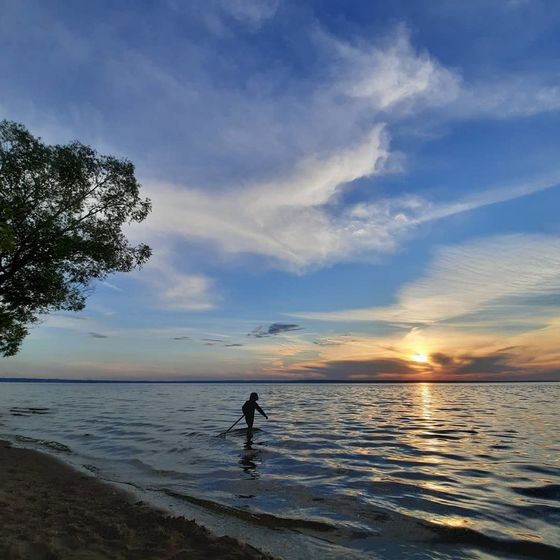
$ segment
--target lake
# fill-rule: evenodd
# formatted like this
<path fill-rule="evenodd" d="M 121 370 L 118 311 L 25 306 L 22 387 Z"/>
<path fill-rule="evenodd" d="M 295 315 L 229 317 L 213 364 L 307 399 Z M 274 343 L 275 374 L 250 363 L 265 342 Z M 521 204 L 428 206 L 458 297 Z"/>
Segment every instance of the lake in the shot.
<path fill-rule="evenodd" d="M 70 464 L 127 488 L 148 501 L 203 523 L 218 534 L 230 534 L 284 559 L 347 559 L 435 558 L 439 559 L 560 558 L 560 433 L 558 426 L 560 383 L 466 384 L 288 384 L 0 383 L 0 438 L 55 454 Z M 259 403 L 270 417 L 268 421 L 257 413 L 254 425 L 259 428 L 250 438 L 236 427 L 224 437 L 219 437 L 241 414 L 241 407 L 251 391 L 259 391 Z"/>

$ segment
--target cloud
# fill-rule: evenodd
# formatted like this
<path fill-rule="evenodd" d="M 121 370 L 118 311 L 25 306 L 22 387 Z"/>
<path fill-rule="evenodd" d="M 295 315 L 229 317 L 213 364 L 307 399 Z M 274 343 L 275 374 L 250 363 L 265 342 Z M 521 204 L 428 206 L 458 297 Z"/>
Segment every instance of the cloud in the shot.
<path fill-rule="evenodd" d="M 401 359 L 381 358 L 371 358 L 373 359 L 351 360 L 335 360 L 322 363 L 315 363 L 303 364 L 295 370 L 302 374 L 318 374 L 321 378 L 330 379 L 361 380 L 371 380 L 396 379 L 419 373 L 417 369 L 411 363 Z"/>
<path fill-rule="evenodd" d="M 511 364 L 512 355 L 502 353 L 486 356 L 463 356 L 458 359 L 459 363 L 450 371 L 453 375 L 476 374 L 490 375 L 495 374 L 505 377 L 510 376 L 520 369 Z"/>
<path fill-rule="evenodd" d="M 117 292 L 121 292 L 125 291 L 121 288 L 110 282 L 106 280 L 101 280 L 103 281 L 99 281 L 99 284 L 112 290 Z"/>
<path fill-rule="evenodd" d="M 188 336 L 177 336 L 172 338 L 174 339 L 172 340 L 183 341 L 188 340 L 192 340 L 192 338 Z"/>
<path fill-rule="evenodd" d="M 98 326 L 88 316 L 57 313 L 52 313 L 54 314 L 47 315 L 42 318 L 40 323 L 41 327 L 86 332 Z"/>
<path fill-rule="evenodd" d="M 326 338 L 320 338 L 312 341 L 313 344 L 320 346 L 338 346 L 346 344 L 350 341 L 348 340 L 340 340 L 324 337 Z"/>
<path fill-rule="evenodd" d="M 349 238 L 356 234 L 348 230 L 350 216 L 337 218 L 330 215 L 328 204 L 335 203 L 343 186 L 359 178 L 370 176 L 382 167 L 387 154 L 382 126 L 376 126 L 363 141 L 350 148 L 334 154 L 326 160 L 305 159 L 297 169 L 285 177 L 259 183 L 249 187 L 219 194 L 169 185 L 148 185 L 148 192 L 153 201 L 153 212 L 143 229 L 187 239 L 209 242 L 225 253 L 251 253 L 272 258 L 282 266 L 295 270 L 342 256 L 349 248 Z M 378 240 L 380 246 L 384 241 Z"/>
<path fill-rule="evenodd" d="M 284 174 L 307 154 L 315 154 L 321 159 L 351 146 L 377 124 L 387 124 L 387 131 L 410 116 L 415 117 L 430 108 L 440 121 L 477 116 L 489 118 L 531 114 L 558 109 L 558 76 L 502 75 L 465 80 L 457 68 L 449 68 L 413 42 L 405 25 L 396 25 L 384 36 L 346 41 L 323 30 L 317 20 L 301 11 L 282 10 L 277 0 L 223 0 L 200 3 L 196 9 L 171 0 L 131 14 L 112 7 L 90 11 L 90 26 L 68 24 L 53 8 L 39 2 L 11 3 L 1 23 L 6 40 L 3 47 L 10 56 L 5 73 L 13 72 L 18 78 L 2 84 L 2 109 L 53 140 L 66 141 L 76 136 L 109 152 L 129 155 L 147 177 L 160 176 L 165 181 L 208 188 L 237 186 L 246 179 L 253 183 L 269 174 Z M 288 35 L 281 42 L 311 54 L 305 57 L 277 56 L 267 48 L 258 48 L 239 32 L 240 22 L 256 28 L 276 16 L 284 23 L 271 31 L 274 40 L 277 32 Z M 49 78 L 63 69 L 92 86 L 87 97 L 80 97 L 65 84 L 52 84 Z M 24 57 L 30 78 L 23 82 L 19 70 Z M 211 20 L 224 34 L 215 34 L 203 25 Z M 43 87 L 38 90 L 31 76 L 42 78 Z M 45 54 L 35 60 L 25 55 L 31 51 Z M 297 26 L 287 19 L 298 15 Z M 134 31 L 123 36 L 124 27 Z"/>
<path fill-rule="evenodd" d="M 312 40 L 331 71 L 319 80 L 297 89 L 297 98 L 291 99 L 274 90 L 276 98 L 260 97 L 254 106 L 260 117 L 268 118 L 270 107 L 274 105 L 275 122 L 269 122 L 266 130 L 247 129 L 246 118 L 235 133 L 236 145 L 245 145 L 239 134 L 250 133 L 252 153 L 245 161 L 263 160 L 262 147 L 276 136 L 280 142 L 283 161 L 281 166 L 270 165 L 268 179 L 264 173 L 257 181 L 244 173 L 241 180 L 232 178 L 227 188 L 209 188 L 157 182 L 146 183 L 146 187 L 153 202 L 153 212 L 145 226 L 150 232 L 208 244 L 225 254 L 255 254 L 269 259 L 275 266 L 293 271 L 354 259 L 368 252 L 383 252 L 393 250 L 403 233 L 409 230 L 405 215 L 426 201 L 413 197 L 378 200 L 371 204 L 344 205 L 342 198 L 356 180 L 375 177 L 395 168 L 395 157 L 389 150 L 388 122 L 409 112 L 455 96 L 459 80 L 425 53 L 415 51 L 405 28 L 401 28 L 379 45 L 346 43 L 317 29 Z M 268 146 L 269 155 L 277 150 Z"/>
<path fill-rule="evenodd" d="M 268 327 L 259 326 L 252 331 L 248 336 L 259 338 L 269 337 L 288 332 L 295 331 L 304 329 L 300 325 L 294 324 L 277 323 L 273 323 Z"/>
<path fill-rule="evenodd" d="M 527 117 L 543 113 L 560 110 L 560 88 L 556 83 L 556 77 L 552 80 L 540 77 L 524 76 L 501 76 L 499 81 L 491 82 L 475 82 L 464 87 L 459 96 L 445 107 L 443 112 L 456 119 L 482 118 L 503 119 L 521 117 Z"/>
<path fill-rule="evenodd" d="M 339 93 L 360 101 L 365 101 L 371 109 L 377 112 L 382 111 L 395 110 L 407 112 L 430 106 L 442 105 L 458 97 L 461 90 L 461 78 L 457 73 L 444 67 L 425 51 L 418 51 L 413 48 L 408 30 L 405 25 L 399 25 L 379 46 L 362 42 L 354 44 L 340 40 L 323 32 L 319 34 L 327 50 L 332 51 L 338 65 L 337 69 L 341 78 L 336 88 Z"/>
<path fill-rule="evenodd" d="M 361 359 L 341 359 L 299 363 L 286 369 L 294 374 L 329 379 L 361 381 L 418 380 L 474 381 L 479 380 L 529 379 L 533 378 L 557 380 L 560 372 L 557 368 L 545 368 L 516 363 L 517 357 L 513 347 L 482 355 L 462 354 L 454 356 L 436 352 L 429 357 L 432 363 L 422 364 L 400 358 L 376 357 Z"/>
<path fill-rule="evenodd" d="M 220 298 L 215 289 L 214 280 L 204 275 L 187 273 L 179 270 L 175 264 L 176 258 L 168 247 L 162 248 L 163 244 L 160 239 L 155 239 L 154 253 L 151 258 L 141 271 L 133 273 L 140 281 L 148 285 L 153 289 L 160 307 L 180 311 L 186 311 L 201 312 L 213 309 Z"/>
<path fill-rule="evenodd" d="M 554 364 L 546 363 L 542 364 L 533 361 L 525 354 L 532 349 L 511 346 L 506 348 L 498 349 L 492 352 L 479 354 L 465 353 L 460 353 L 456 355 L 447 355 L 443 353 L 432 354 L 429 359 L 435 364 L 431 369 L 434 373 L 434 378 L 443 378 L 451 380 L 488 380 L 527 379 L 556 380 L 560 379 L 560 371 L 557 366 L 557 360 Z"/>
<path fill-rule="evenodd" d="M 153 232 L 193 241 L 209 243 L 223 253 L 237 254 L 250 253 L 270 258 L 275 266 L 297 272 L 342 261 L 357 260 L 367 255 L 392 252 L 404 239 L 424 224 L 480 208 L 525 196 L 559 186 L 560 176 L 555 174 L 510 185 L 483 189 L 459 200 L 432 202 L 420 196 L 406 195 L 376 199 L 351 205 L 339 204 L 343 191 L 351 189 L 352 181 L 382 173 L 389 153 L 383 127 L 377 125 L 364 141 L 325 160 L 306 159 L 288 176 L 219 194 L 169 185 L 149 185 L 148 190 L 154 205 L 153 214 L 144 227 Z"/>
<path fill-rule="evenodd" d="M 457 70 L 447 68 L 426 51 L 413 45 L 407 28 L 400 24 L 385 36 L 369 40 L 343 41 L 311 22 L 292 31 L 313 56 L 305 73 L 295 73 L 287 61 L 272 67 L 259 51 L 245 47 L 224 56 L 223 44 L 204 35 L 203 43 L 194 42 L 189 33 L 166 35 L 166 47 L 148 42 L 145 48 L 126 42 L 120 34 L 121 14 L 115 13 L 110 25 L 90 26 L 100 34 L 78 33 L 58 19 L 47 8 L 33 3 L 34 48 L 45 47 L 54 39 L 42 30 L 56 24 L 57 61 L 92 69 L 89 78 L 102 91 L 110 90 L 116 106 L 104 107 L 106 96 L 76 105 L 53 122 L 64 127 L 64 139 L 73 134 L 115 153 L 125 152 L 141 165 L 155 208 L 144 231 L 165 237 L 164 247 L 178 240 L 203 243 L 226 255 L 255 254 L 269 260 L 274 266 L 296 272 L 393 250 L 421 223 L 470 208 L 461 201 L 441 206 L 419 197 L 399 196 L 380 199 L 373 187 L 362 202 L 346 205 L 343 199 L 357 179 L 372 179 L 394 168 L 396 154 L 390 152 L 389 137 L 393 128 L 428 109 L 440 111 L 438 119 L 471 118 L 476 111 L 487 117 L 501 113 L 527 114 L 557 108 L 558 91 L 553 81 L 548 84 L 517 78 L 505 81 L 499 75 L 494 82 L 466 83 Z M 280 12 L 277 0 L 224 1 L 207 3 L 194 13 L 172 2 L 152 14 L 154 29 L 169 29 L 169 18 L 181 18 L 185 26 L 200 25 L 201 20 L 230 14 L 232 20 L 260 24 Z M 202 274 L 167 269 L 168 288 L 161 287 L 161 298 L 188 310 L 208 310 L 217 305 L 213 281 Z M 40 129 L 50 113 L 35 94 L 31 109 L 20 107 L 21 92 L 4 96 L 6 108 L 15 114 L 32 114 L 28 122 Z M 20 18 L 14 6 L 10 19 L 16 35 Z M 139 13 L 136 28 L 143 30 L 145 17 Z M 96 65 L 81 64 L 95 57 Z M 169 51 L 180 54 L 181 65 Z M 486 203 L 472 201 L 471 209 Z M 152 178 L 163 174 L 161 182 Z"/>
<path fill-rule="evenodd" d="M 297 313 L 291 315 L 303 318 L 328 321 L 377 321 L 421 325 L 428 325 L 481 312 L 491 312 L 496 305 L 500 308 L 502 317 L 509 312 L 515 315 L 520 309 L 513 304 L 523 305 L 524 297 L 545 297 L 555 293 L 560 289 L 560 238 L 554 236 L 517 234 L 484 239 L 453 247 L 445 247 L 439 250 L 425 275 L 399 290 L 395 304 L 385 307 L 368 308 L 321 313 Z"/>
<path fill-rule="evenodd" d="M 447 354 L 442 352 L 432 353 L 429 357 L 430 363 L 441 370 L 447 375 L 455 377 L 471 374 L 491 375 L 498 374 L 502 376 L 506 376 L 521 372 L 526 372 L 528 368 L 514 365 L 519 348 L 513 347 L 506 347 L 508 348 L 497 349 L 491 353 L 477 355 L 460 353 L 456 355 Z"/>
<path fill-rule="evenodd" d="M 109 338 L 109 336 L 101 333 L 93 332 L 89 332 L 88 334 L 92 337 L 94 338 L 101 339 Z"/>
<path fill-rule="evenodd" d="M 196 311 L 206 311 L 214 308 L 215 304 L 211 300 L 211 291 L 213 287 L 213 281 L 206 277 L 201 275 L 183 274 L 177 272 L 173 272 L 167 276 L 168 285 L 161 291 L 160 295 L 164 303 L 165 307 L 177 310 Z"/>
<path fill-rule="evenodd" d="M 220 7 L 226 12 L 240 22 L 245 24 L 251 28 L 258 29 L 263 23 L 271 18 L 275 15 L 281 0 L 221 0 Z"/>
<path fill-rule="evenodd" d="M 80 315 L 76 315 L 61 313 L 55 313 L 50 316 L 53 317 L 57 317 L 64 318 L 61 320 L 68 319 L 69 319 L 73 321 L 77 320 L 80 321 L 85 321 L 89 320 L 89 316 Z"/>

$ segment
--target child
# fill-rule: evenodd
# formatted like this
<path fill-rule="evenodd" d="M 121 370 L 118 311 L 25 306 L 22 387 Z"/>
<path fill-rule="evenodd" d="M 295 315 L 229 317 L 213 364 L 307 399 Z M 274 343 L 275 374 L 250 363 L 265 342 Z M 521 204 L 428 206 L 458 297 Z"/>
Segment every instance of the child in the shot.
<path fill-rule="evenodd" d="M 251 429 L 253 426 L 254 419 L 255 409 L 268 420 L 268 417 L 264 411 L 260 407 L 257 403 L 258 398 L 259 398 L 257 393 L 253 392 L 250 396 L 248 401 L 245 402 L 242 408 L 248 428 Z"/>

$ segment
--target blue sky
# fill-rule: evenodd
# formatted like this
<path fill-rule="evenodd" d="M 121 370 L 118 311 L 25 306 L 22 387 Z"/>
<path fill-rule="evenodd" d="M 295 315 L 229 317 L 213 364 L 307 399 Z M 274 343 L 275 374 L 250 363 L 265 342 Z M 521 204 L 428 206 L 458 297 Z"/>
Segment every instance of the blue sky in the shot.
<path fill-rule="evenodd" d="M 21 122 L 47 142 L 65 143 L 76 138 L 100 151 L 130 158 L 154 210 L 146 222 L 128 232 L 130 240 L 149 242 L 155 254 L 144 270 L 99 281 L 82 314 L 53 313 L 35 327 L 18 356 L 1 361 L 0 374 L 30 377 L 180 379 L 559 379 L 560 353 L 555 342 L 560 334 L 560 169 L 558 164 L 560 112 L 560 7 L 554 1 L 530 0 L 412 2 L 247 0 L 70 3 L 1 0 L 0 117 Z"/>

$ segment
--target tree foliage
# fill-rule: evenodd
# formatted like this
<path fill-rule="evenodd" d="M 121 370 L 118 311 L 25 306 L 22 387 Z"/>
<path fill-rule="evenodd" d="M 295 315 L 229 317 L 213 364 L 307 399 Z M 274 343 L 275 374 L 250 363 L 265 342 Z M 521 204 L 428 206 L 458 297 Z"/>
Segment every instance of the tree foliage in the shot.
<path fill-rule="evenodd" d="M 151 255 L 148 245 L 131 246 L 122 231 L 123 225 L 144 220 L 151 209 L 150 200 L 141 198 L 133 164 L 127 160 L 98 154 L 95 150 L 78 142 L 62 145 L 47 145 L 30 134 L 21 124 L 1 120 L 0 125 L 0 354 L 8 356 L 16 354 L 30 326 L 41 314 L 54 310 L 83 310 L 92 279 L 101 279 L 114 272 L 125 272 L 142 265 Z"/>

